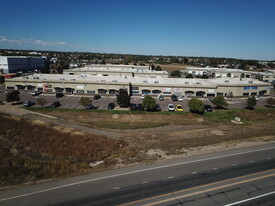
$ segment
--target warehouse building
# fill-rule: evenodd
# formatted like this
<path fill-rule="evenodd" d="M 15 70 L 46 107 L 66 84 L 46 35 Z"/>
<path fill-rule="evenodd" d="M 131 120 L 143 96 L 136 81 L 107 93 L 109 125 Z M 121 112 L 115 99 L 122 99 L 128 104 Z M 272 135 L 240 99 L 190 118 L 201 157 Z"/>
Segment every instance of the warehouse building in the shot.
<path fill-rule="evenodd" d="M 199 76 L 206 75 L 210 77 L 217 78 L 221 77 L 236 78 L 251 78 L 251 72 L 242 70 L 240 69 L 221 68 L 216 68 L 206 67 L 202 68 L 192 67 L 187 67 L 185 71 L 181 71 L 184 72 L 188 73 L 186 74 L 191 74 L 195 76 Z"/>
<path fill-rule="evenodd" d="M 43 68 L 47 66 L 47 57 L 36 57 L 16 56 L 0 56 L 0 70 L 3 70 L 3 73 L 7 74 L 12 73 L 27 73 L 33 71 L 37 69 Z"/>
<path fill-rule="evenodd" d="M 151 70 L 149 66 L 145 66 L 125 65 L 90 65 L 83 68 L 78 68 L 66 70 L 63 71 L 63 74 L 68 75 L 82 75 L 84 76 L 89 74 L 95 76 L 115 76 L 126 77 L 124 76 L 131 77 L 138 77 L 159 78 L 168 78 L 168 72 L 166 71 L 159 71 Z"/>
<path fill-rule="evenodd" d="M 80 75 L 60 75 L 38 74 L 22 77 L 18 77 L 11 79 L 7 79 L 5 85 L 7 90 L 31 91 L 34 90 L 41 91 L 45 93 L 49 93 L 60 92 L 70 94 L 90 94 L 113 95 L 117 93 L 119 89 L 123 89 L 127 90 L 129 94 L 137 95 L 146 94 L 156 95 L 160 94 L 165 95 L 173 95 L 171 94 L 182 95 L 188 97 L 213 97 L 219 95 L 228 96 L 229 92 L 235 96 L 264 95 L 269 95 L 270 93 L 271 84 L 257 80 L 232 78 L 198 79 L 172 78 L 147 78 L 143 77 L 97 76 L 86 74 L 86 76 Z"/>

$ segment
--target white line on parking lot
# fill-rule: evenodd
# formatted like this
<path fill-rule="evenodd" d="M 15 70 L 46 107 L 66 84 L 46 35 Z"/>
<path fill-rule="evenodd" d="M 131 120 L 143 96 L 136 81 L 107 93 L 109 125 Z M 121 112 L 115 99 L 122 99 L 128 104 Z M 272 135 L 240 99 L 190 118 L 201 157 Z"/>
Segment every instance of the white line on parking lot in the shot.
<path fill-rule="evenodd" d="M 70 106 L 71 109 L 74 108 L 75 105 L 74 104 L 71 108 Z"/>
<path fill-rule="evenodd" d="M 76 109 L 80 109 L 82 106 L 81 105 Z"/>
<path fill-rule="evenodd" d="M 63 108 L 66 108 L 70 105 L 67 105 Z"/>

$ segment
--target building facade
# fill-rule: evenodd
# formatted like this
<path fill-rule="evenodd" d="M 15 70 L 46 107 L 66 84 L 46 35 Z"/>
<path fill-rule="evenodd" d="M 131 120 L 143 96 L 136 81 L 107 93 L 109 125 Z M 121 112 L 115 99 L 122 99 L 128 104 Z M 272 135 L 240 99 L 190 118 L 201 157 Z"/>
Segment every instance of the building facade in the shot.
<path fill-rule="evenodd" d="M 107 95 L 114 95 L 121 89 L 127 90 L 129 94 L 138 95 L 144 94 L 157 95 L 161 94 L 164 95 L 173 95 L 171 94 L 182 95 L 188 97 L 213 97 L 219 95 L 228 96 L 230 92 L 234 96 L 239 97 L 253 95 L 259 95 L 261 96 L 270 94 L 271 84 L 257 80 L 252 80 L 228 78 L 204 79 L 169 78 L 154 78 L 136 77 L 104 76 L 98 76 L 88 75 L 84 76 L 80 75 L 62 75 L 36 74 L 23 77 L 18 77 L 6 80 L 5 85 L 7 90 L 31 91 L 35 90 L 44 92 L 45 93 L 49 93 L 60 92 L 70 94 L 92 95 L 96 94 Z"/>
<path fill-rule="evenodd" d="M 15 73 L 19 73 L 17 72 L 23 73 L 27 73 L 36 69 L 39 69 L 47 66 L 47 58 L 45 57 L 36 57 L 16 56 L 0 56 L 0 69 L 2 69 L 4 74 Z"/>

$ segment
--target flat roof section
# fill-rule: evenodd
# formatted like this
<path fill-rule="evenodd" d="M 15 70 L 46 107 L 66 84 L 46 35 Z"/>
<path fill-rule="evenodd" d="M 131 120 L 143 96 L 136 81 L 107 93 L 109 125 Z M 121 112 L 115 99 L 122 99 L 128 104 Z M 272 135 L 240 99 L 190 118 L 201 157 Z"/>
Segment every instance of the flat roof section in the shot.
<path fill-rule="evenodd" d="M 146 84 L 154 86 L 160 85 L 183 86 L 208 86 L 225 85 L 232 86 L 237 85 L 235 86 L 246 85 L 259 85 L 268 86 L 271 84 L 264 82 L 260 81 L 256 79 L 246 79 L 242 80 L 229 78 L 203 79 L 199 79 L 193 78 L 194 79 L 180 78 L 162 78 L 156 79 L 158 78 L 134 77 L 130 77 L 108 76 L 98 76 L 88 75 L 84 76 L 78 75 L 73 75 L 51 74 L 37 74 L 21 77 L 16 77 L 10 80 L 7 79 L 7 81 L 29 81 L 33 80 L 38 81 L 65 81 L 88 82 L 103 82 L 110 83 L 114 82 L 121 83 L 127 83 L 131 82 L 133 84 Z"/>

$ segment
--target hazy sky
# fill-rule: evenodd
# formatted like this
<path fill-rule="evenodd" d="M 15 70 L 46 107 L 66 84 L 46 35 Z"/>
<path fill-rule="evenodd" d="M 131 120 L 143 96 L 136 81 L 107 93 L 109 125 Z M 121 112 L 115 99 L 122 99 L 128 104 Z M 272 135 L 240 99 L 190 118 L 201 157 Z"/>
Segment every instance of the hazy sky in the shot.
<path fill-rule="evenodd" d="M 49 0 L 45 1 L 35 0 L 0 0 L 1 15 L 0 22 L 0 48 L 49 50 L 70 51 L 78 51 L 156 55 L 195 56 L 206 56 L 269 60 L 275 60 L 275 0 L 143 0 Z"/>

